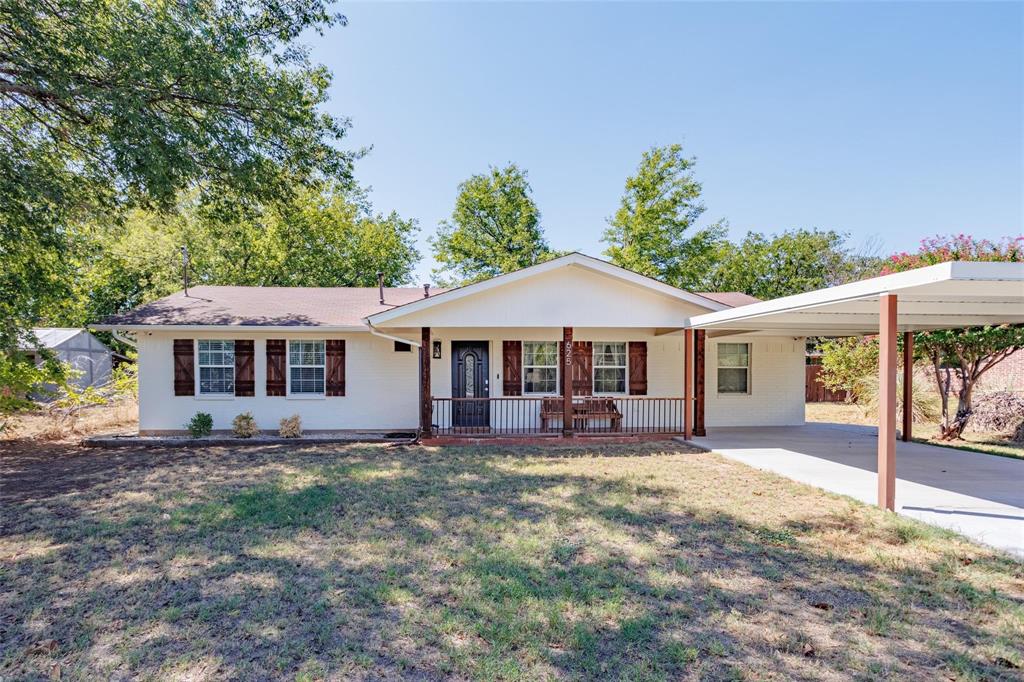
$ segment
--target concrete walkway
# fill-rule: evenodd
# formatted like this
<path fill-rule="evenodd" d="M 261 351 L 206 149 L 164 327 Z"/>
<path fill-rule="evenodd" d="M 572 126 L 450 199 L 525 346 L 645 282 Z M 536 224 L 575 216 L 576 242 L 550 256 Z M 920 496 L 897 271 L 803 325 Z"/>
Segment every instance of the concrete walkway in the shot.
<path fill-rule="evenodd" d="M 959 532 L 974 539 L 1024 558 L 1024 460 L 1020 460 L 916 443 L 898 442 L 896 460 L 896 509 L 899 513 Z M 811 423 L 798 427 L 738 428 L 709 428 L 707 438 L 694 438 L 694 443 L 711 449 L 731 459 L 872 504 L 877 503 L 876 428 L 850 425 Z"/>

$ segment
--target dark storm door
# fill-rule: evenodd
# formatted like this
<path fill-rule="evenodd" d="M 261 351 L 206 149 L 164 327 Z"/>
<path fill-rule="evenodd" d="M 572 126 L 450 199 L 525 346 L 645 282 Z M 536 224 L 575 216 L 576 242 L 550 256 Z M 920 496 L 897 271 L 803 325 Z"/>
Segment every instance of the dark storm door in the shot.
<path fill-rule="evenodd" d="M 475 398 L 480 400 L 453 400 L 453 427 L 487 427 L 489 423 L 489 391 L 488 346 L 487 342 L 465 341 L 452 341 L 452 398 Z"/>

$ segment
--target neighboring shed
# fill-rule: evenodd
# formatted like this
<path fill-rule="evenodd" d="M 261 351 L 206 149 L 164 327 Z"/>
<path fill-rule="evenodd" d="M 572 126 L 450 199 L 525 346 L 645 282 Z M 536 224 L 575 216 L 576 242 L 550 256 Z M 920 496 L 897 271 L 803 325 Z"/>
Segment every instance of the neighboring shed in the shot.
<path fill-rule="evenodd" d="M 68 364 L 80 371 L 81 375 L 73 379 L 73 383 L 81 387 L 104 385 L 110 378 L 114 353 L 94 335 L 88 331 L 76 328 L 36 328 L 32 331 L 38 342 L 27 340 L 22 342 L 21 347 L 37 364 L 43 362 L 37 350 L 45 348 L 53 352 L 60 361 Z"/>

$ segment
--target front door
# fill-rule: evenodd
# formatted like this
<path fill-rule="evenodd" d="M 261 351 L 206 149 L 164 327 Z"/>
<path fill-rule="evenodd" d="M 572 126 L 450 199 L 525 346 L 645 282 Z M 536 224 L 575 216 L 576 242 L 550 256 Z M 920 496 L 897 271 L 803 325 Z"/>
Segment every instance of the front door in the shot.
<path fill-rule="evenodd" d="M 453 400 L 453 427 L 487 427 L 489 423 L 489 393 L 488 346 L 487 342 L 467 341 L 452 341 L 452 398 L 475 398 L 484 400 Z"/>

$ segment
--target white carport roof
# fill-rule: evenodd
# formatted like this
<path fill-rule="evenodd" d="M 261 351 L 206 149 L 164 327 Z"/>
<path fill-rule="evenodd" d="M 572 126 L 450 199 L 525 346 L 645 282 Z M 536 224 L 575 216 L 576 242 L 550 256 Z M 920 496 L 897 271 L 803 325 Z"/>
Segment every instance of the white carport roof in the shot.
<path fill-rule="evenodd" d="M 879 298 L 885 294 L 895 294 L 898 302 L 897 328 L 901 331 L 916 331 L 1024 322 L 1024 263 L 953 261 L 828 288 L 692 317 L 689 326 L 708 330 L 711 336 L 757 332 L 809 336 L 839 336 L 879 333 Z"/>

